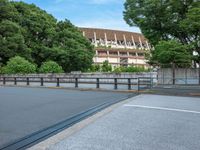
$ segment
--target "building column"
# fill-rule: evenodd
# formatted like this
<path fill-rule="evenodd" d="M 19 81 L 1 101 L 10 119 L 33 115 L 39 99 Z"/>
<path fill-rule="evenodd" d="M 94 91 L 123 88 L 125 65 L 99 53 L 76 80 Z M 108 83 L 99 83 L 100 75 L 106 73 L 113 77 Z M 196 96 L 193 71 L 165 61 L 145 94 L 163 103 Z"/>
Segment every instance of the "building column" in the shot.
<path fill-rule="evenodd" d="M 115 40 L 116 44 L 116 47 L 118 45 L 117 41 L 117 37 L 115 33 L 114 35 Z"/>
<path fill-rule="evenodd" d="M 95 62 L 93 63 L 97 63 L 98 55 L 98 51 L 96 49 L 95 53 L 96 51 Z"/>
<path fill-rule="evenodd" d="M 131 36 L 133 45 L 136 50 L 136 46 L 133 36 Z"/>
<path fill-rule="evenodd" d="M 94 45 L 97 46 L 96 33 L 95 31 L 94 34 Z"/>
<path fill-rule="evenodd" d="M 127 48 L 126 38 L 124 34 L 123 36 L 125 45 L 125 48 Z"/>
<path fill-rule="evenodd" d="M 117 59 L 118 63 L 118 68 L 120 65 L 120 53 L 121 52 L 117 51 L 118 55 L 118 61 Z"/>
<path fill-rule="evenodd" d="M 139 36 L 139 40 L 141 48 L 144 49 L 143 45 L 142 44 L 141 38 Z"/>
<path fill-rule="evenodd" d="M 109 63 L 109 51 L 107 49 L 107 59 Z"/>
<path fill-rule="evenodd" d="M 150 49 L 148 41 L 146 41 L 147 49 L 150 50 Z"/>
<path fill-rule="evenodd" d="M 105 39 L 105 46 L 107 47 L 108 46 L 107 43 L 107 37 L 106 33 L 104 33 Z"/>

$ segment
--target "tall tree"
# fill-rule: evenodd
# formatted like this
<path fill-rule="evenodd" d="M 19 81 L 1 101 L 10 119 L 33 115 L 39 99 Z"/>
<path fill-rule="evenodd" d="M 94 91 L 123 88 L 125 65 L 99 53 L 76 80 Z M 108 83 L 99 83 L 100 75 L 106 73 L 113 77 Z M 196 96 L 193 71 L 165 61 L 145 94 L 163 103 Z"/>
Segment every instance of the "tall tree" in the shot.
<path fill-rule="evenodd" d="M 189 39 L 188 40 L 188 35 L 186 34 L 184 29 L 180 27 L 180 23 L 184 18 L 185 20 L 187 12 L 190 8 L 195 6 L 194 4 L 198 3 L 197 1 L 193 0 L 140 0 L 127 0 L 125 4 L 124 18 L 127 23 L 132 26 L 135 25 L 139 26 L 141 28 L 142 32 L 150 41 L 153 45 L 157 44 L 159 40 L 177 39 L 184 43 L 187 43 Z"/>
<path fill-rule="evenodd" d="M 199 63 L 200 66 L 200 3 L 195 3 L 195 5 L 187 11 L 186 18 L 180 22 L 180 25 L 184 30 L 187 34 L 190 40 L 190 44 L 192 48 L 194 51 L 195 56 L 193 57 L 195 61 Z"/>
<path fill-rule="evenodd" d="M 155 64 L 156 63 L 157 63 L 164 67 L 170 67 L 167 65 L 171 64 L 172 65 L 176 65 L 178 67 L 185 67 L 190 66 L 191 62 L 191 56 L 189 52 L 188 53 L 188 48 L 190 48 L 186 45 L 183 45 L 180 43 L 174 40 L 169 40 L 171 41 L 161 41 L 155 46 L 155 50 L 153 52 L 153 57 L 151 58 L 154 62 L 156 60 Z"/>
<path fill-rule="evenodd" d="M 22 31 L 23 29 L 17 24 L 11 21 L 5 20 L 3 21 L 1 21 L 0 28 L 0 61 L 2 64 L 6 64 L 6 63 L 9 59 L 9 58 L 13 57 L 17 55 L 25 57 L 27 59 L 31 60 L 31 49 L 26 46 L 24 37 L 22 33 L 24 31 Z"/>
<path fill-rule="evenodd" d="M 149 40 L 154 47 L 160 41 L 176 40 L 184 45 L 190 45 L 189 51 L 192 56 L 195 50 L 200 57 L 199 47 L 200 49 L 199 38 L 200 35 L 199 30 L 199 17 L 200 1 L 194 0 L 136 0 L 126 0 L 125 5 L 124 18 L 127 23 L 131 26 L 139 26 L 142 32 Z"/>
<path fill-rule="evenodd" d="M 14 51 L 18 55 L 22 56 L 21 53 L 26 54 L 25 52 L 31 51 L 31 60 L 39 66 L 45 61 L 52 60 L 57 62 L 66 72 L 80 70 L 87 70 L 92 63 L 92 59 L 94 54 L 93 48 L 90 43 L 82 34 L 78 29 L 67 20 L 58 22 L 53 16 L 42 10 L 33 4 L 27 4 L 23 2 L 17 2 L 5 0 L 0 0 L 0 20 L 1 26 L 6 25 L 2 22 L 9 21 L 9 26 L 14 26 L 19 29 L 16 33 L 13 32 L 10 38 L 17 38 L 18 40 L 13 39 L 9 41 L 3 34 L 3 29 L 0 29 L 1 33 L 0 38 L 0 43 L 6 43 L 8 48 L 4 48 L 4 53 L 0 53 L 1 59 L 4 65 L 8 59 L 14 56 L 7 56 L 6 52 L 10 51 L 11 53 L 15 55 Z M 10 45 L 16 45 L 14 47 Z M 28 59 L 26 55 L 27 60 Z"/>

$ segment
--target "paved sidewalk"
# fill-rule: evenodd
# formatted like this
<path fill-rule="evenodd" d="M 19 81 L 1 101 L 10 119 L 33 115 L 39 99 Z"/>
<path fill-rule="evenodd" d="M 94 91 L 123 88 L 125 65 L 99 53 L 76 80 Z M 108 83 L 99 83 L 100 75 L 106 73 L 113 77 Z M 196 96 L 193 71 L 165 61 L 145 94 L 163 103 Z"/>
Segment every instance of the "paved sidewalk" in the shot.
<path fill-rule="evenodd" d="M 153 95 L 141 95 L 136 97 L 131 98 L 131 101 L 116 108 L 111 112 L 98 119 L 81 130 L 72 135 L 47 149 L 54 150 L 195 150 L 199 149 L 200 145 L 200 125 L 200 98 Z"/>

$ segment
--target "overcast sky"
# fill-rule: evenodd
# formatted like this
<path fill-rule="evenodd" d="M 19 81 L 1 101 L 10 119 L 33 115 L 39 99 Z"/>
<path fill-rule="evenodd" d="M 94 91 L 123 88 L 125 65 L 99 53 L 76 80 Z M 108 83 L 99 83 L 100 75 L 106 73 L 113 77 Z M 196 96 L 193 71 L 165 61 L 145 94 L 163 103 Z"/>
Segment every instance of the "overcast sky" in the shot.
<path fill-rule="evenodd" d="M 79 27 L 92 27 L 101 28 L 112 29 L 123 30 L 127 31 L 140 32 L 139 28 L 133 27 L 129 27 L 123 19 L 123 12 L 124 8 L 123 3 L 124 5 L 125 0 L 21 0 L 28 3 L 33 3 L 45 10 L 49 13 L 51 14 L 59 20 L 63 20 L 66 19 L 70 20 L 73 24 Z"/>

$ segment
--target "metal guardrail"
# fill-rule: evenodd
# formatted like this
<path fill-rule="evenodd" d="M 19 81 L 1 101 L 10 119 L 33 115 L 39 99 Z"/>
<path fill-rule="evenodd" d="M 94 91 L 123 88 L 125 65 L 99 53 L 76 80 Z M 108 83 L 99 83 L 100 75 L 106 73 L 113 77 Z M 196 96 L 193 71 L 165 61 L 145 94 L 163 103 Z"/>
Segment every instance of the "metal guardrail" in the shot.
<path fill-rule="evenodd" d="M 0 77 L 0 83 L 1 83 L 6 86 L 7 82 L 13 82 L 13 85 L 17 85 L 19 83 L 26 83 L 27 86 L 30 86 L 31 83 L 40 83 L 40 86 L 44 86 L 46 82 L 47 83 L 55 83 L 56 88 L 57 87 L 60 87 L 61 82 L 62 84 L 73 83 L 75 88 L 79 88 L 79 84 L 96 84 L 96 89 L 100 88 L 102 84 L 109 84 L 113 85 L 113 89 L 117 90 L 119 85 L 127 85 L 127 89 L 130 90 L 132 90 L 132 86 L 134 86 L 138 87 L 138 90 L 151 88 L 152 86 L 152 81 L 153 79 L 149 77 L 130 78 L 86 78 L 80 77 L 82 78 L 74 77 L 76 78 L 58 77 L 29 77 L 23 76 L 11 77 L 7 77 L 3 76 L 5 77 Z"/>
<path fill-rule="evenodd" d="M 153 86 L 153 78 L 145 77 L 139 77 L 138 80 L 138 91 L 146 89 L 151 89 Z"/>

